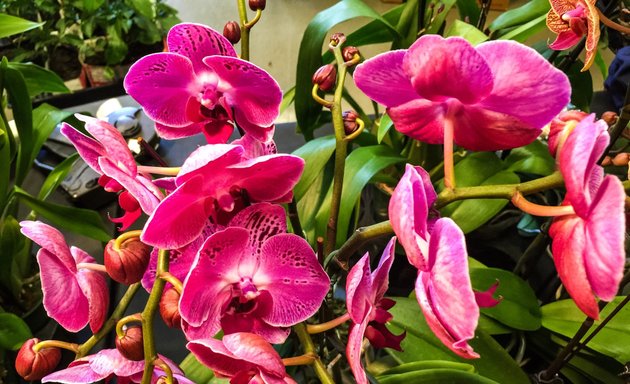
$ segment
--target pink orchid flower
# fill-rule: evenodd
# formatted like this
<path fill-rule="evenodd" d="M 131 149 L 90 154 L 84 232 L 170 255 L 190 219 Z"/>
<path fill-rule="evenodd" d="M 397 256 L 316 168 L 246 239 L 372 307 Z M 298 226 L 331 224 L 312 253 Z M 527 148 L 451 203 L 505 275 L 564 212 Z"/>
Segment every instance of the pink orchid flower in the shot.
<path fill-rule="evenodd" d="M 552 66 L 533 49 L 512 41 L 495 41 L 483 43 L 475 47 L 460 37 L 443 38 L 436 35 L 423 35 L 407 50 L 397 50 L 381 54 L 357 66 L 354 75 L 355 84 L 369 97 L 387 107 L 387 112 L 392 119 L 397 130 L 413 138 L 429 143 L 440 144 L 445 142 L 445 132 L 452 130 L 454 142 L 464 148 L 480 151 L 491 151 L 519 147 L 530 143 L 540 134 L 543 127 L 566 106 L 570 98 L 570 85 L 566 75 Z"/>
<path fill-rule="evenodd" d="M 104 271 L 94 270 L 99 266 L 92 257 L 82 250 L 73 246 L 68 248 L 63 235 L 56 229 L 39 221 L 21 221 L 21 233 L 42 247 L 37 254 L 37 259 L 40 269 L 40 275 L 43 294 L 43 304 L 49 317 L 53 318 L 68 331 L 77 332 L 82 329 L 89 323 L 93 333 L 98 332 L 105 320 L 109 303 L 109 292 Z"/>
<path fill-rule="evenodd" d="M 568 110 L 562 112 L 552 120 L 549 125 L 548 146 L 549 152 L 554 158 L 563 145 L 567 137 L 579 122 L 589 114 L 578 110 Z"/>
<path fill-rule="evenodd" d="M 271 343 L 283 343 L 289 333 L 289 327 L 310 317 L 317 311 L 329 288 L 329 278 L 320 265 L 314 252 L 305 240 L 296 235 L 286 233 L 285 210 L 280 206 L 260 202 L 247 208 L 234 217 L 227 228 L 210 236 L 202 246 L 185 281 L 180 303 L 180 313 L 185 324 L 184 329 L 189 339 L 210 338 L 221 328 L 227 334 L 246 331 L 258 334 Z"/>
<path fill-rule="evenodd" d="M 436 220 L 430 216 L 431 207 L 436 199 L 436 194 L 427 172 L 420 167 L 406 165 L 406 171 L 393 193 L 389 204 L 389 215 L 393 230 L 403 246 L 411 264 L 418 268 L 418 275 L 415 286 L 416 296 L 429 327 L 442 342 L 455 353 L 465 358 L 474 358 L 479 357 L 468 344 L 467 340 L 473 339 L 479 315 L 479 306 L 476 295 L 472 288 L 468 271 L 468 265 L 464 234 L 450 218 L 443 218 Z M 496 305 L 496 301 L 488 300 L 488 294 L 479 294 L 479 301 L 485 305 Z"/>
<path fill-rule="evenodd" d="M 552 251 L 560 279 L 578 307 L 588 316 L 595 319 L 599 318 L 599 310 L 595 296 L 605 301 L 611 301 L 617 293 L 622 276 L 625 259 L 624 242 L 625 220 L 624 209 L 625 193 L 622 183 L 617 177 L 610 175 L 604 176 L 603 170 L 597 163 L 609 142 L 606 123 L 600 120 L 595 122 L 594 115 L 589 115 L 581 120 L 568 136 L 558 156 L 559 167 L 564 178 L 567 192 L 563 204 L 570 204 L 576 213 L 555 218 L 548 233 L 553 237 Z"/>
<path fill-rule="evenodd" d="M 177 189 L 164 199 L 146 223 L 141 238 L 143 242 L 164 249 L 177 249 L 191 242 L 198 237 L 208 224 L 210 216 L 215 224 L 221 224 L 218 215 L 227 212 L 236 213 L 235 206 L 236 198 L 245 190 L 250 202 L 269 202 L 278 203 L 291 201 L 293 188 L 298 181 L 305 163 L 301 158 L 291 155 L 268 155 L 247 159 L 244 149 L 241 145 L 215 144 L 203 146 L 194 151 L 183 164 L 175 182 Z"/>
<path fill-rule="evenodd" d="M 42 383 L 52 382 L 52 383 L 75 384 L 89 384 L 111 379 L 112 377 L 116 377 L 118 383 L 140 383 L 142 378 L 145 362 L 128 360 L 120 354 L 117 349 L 103 349 L 97 353 L 71 362 L 68 368 L 55 372 L 46 376 L 42 379 Z M 159 357 L 170 367 L 173 373 L 173 377 L 177 380 L 179 384 L 194 384 L 192 381 L 184 377 L 184 374 L 174 362 L 160 355 Z M 151 383 L 156 383 L 159 378 L 167 374 L 157 366 L 154 370 Z"/>
<path fill-rule="evenodd" d="M 164 196 L 158 187 L 154 185 L 150 178 L 138 172 L 137 166 L 125 140 L 117 129 L 108 123 L 88 116 L 76 115 L 79 119 L 85 122 L 85 128 L 94 138 L 88 137 L 66 123 L 62 125 L 61 132 L 73 143 L 79 154 L 89 166 L 102 176 L 99 182 L 108 192 L 128 191 L 119 195 L 119 203 L 126 212 L 125 216 L 111 221 L 123 223 L 121 230 L 125 229 L 135 221 L 141 214 L 140 209 L 150 215 Z"/>
<path fill-rule="evenodd" d="M 278 117 L 282 93 L 276 81 L 264 70 L 244 60 L 238 59 L 234 49 L 227 39 L 215 30 L 200 24 L 185 23 L 174 26 L 169 32 L 167 38 L 168 52 L 152 54 L 142 58 L 131 67 L 123 82 L 127 93 L 142 105 L 147 115 L 156 122 L 156 130 L 160 136 L 169 139 L 181 138 L 203 132 L 209 143 L 225 143 L 233 131 L 233 121 L 247 133 L 262 141 L 271 139 L 274 129 L 273 121 Z"/>
<path fill-rule="evenodd" d="M 546 23 L 549 29 L 557 35 L 556 39 L 548 46 L 555 50 L 564 50 L 572 47 L 578 44 L 581 40 L 583 36 L 587 35 L 586 46 L 586 58 L 582 71 L 586 71 L 591 66 L 594 61 L 598 42 L 600 37 L 599 16 L 594 0 L 550 0 L 551 8 L 547 14 Z"/>
<path fill-rule="evenodd" d="M 269 384 L 295 384 L 294 380 L 287 375 L 283 362 L 276 350 L 263 338 L 253 333 L 236 333 L 225 336 L 220 341 L 212 338 L 190 341 L 186 346 L 197 358 L 201 362 L 212 369 L 218 377 L 229 378 L 231 383 L 235 384 L 246 383 Z"/>
<path fill-rule="evenodd" d="M 368 382 L 361 363 L 361 348 L 364 335 L 368 338 L 373 346 L 377 348 L 391 348 L 401 351 L 400 343 L 405 337 L 406 333 L 397 336 L 393 334 L 385 327 L 385 323 L 394 317 L 387 311 L 396 303 L 392 300 L 384 297 L 389 284 L 388 276 L 394 259 L 395 237 L 393 237 L 387 245 L 382 255 L 377 268 L 372 273 L 369 262 L 369 254 L 365 254 L 349 272 L 346 284 L 347 307 L 352 323 L 348 338 L 348 343 L 346 352 L 351 369 L 358 383 L 363 384 Z"/>

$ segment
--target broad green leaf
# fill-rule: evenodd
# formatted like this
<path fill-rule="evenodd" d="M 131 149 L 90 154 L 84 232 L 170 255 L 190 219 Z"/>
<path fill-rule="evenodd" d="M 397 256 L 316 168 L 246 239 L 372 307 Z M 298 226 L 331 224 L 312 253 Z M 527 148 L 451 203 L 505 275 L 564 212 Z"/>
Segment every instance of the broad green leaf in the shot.
<path fill-rule="evenodd" d="M 16 350 L 20 348 L 24 342 L 32 337 L 32 333 L 26 323 L 19 317 L 14 314 L 7 312 L 3 313 L 0 313 L 0 349 L 5 349 Z"/>
<path fill-rule="evenodd" d="M 74 153 L 74 154 L 65 159 L 54 168 L 47 177 L 44 182 L 38 194 L 37 198 L 43 201 L 47 199 L 58 187 L 63 181 L 71 170 L 74 164 L 79 157 L 78 153 Z"/>
<path fill-rule="evenodd" d="M 454 20 L 445 33 L 445 37 L 452 36 L 458 36 L 462 37 L 468 41 L 471 45 L 476 45 L 485 41 L 489 38 L 481 31 L 474 26 L 468 23 L 458 20 Z"/>
<path fill-rule="evenodd" d="M 360 0 L 344 0 L 323 11 L 319 12 L 311 21 L 307 27 L 300 45 L 297 68 L 295 106 L 297 121 L 301 131 L 307 140 L 311 140 L 322 106 L 313 100 L 311 94 L 312 85 L 311 79 L 316 70 L 323 64 L 322 57 L 322 48 L 328 31 L 337 24 L 358 17 L 366 17 L 380 21 L 384 27 L 388 29 L 396 36 L 397 32 L 393 26 L 371 8 Z"/>
<path fill-rule="evenodd" d="M 604 59 L 601 53 L 600 49 L 597 49 L 594 61 L 595 65 L 597 66 L 600 71 L 602 75 L 602 78 L 606 79 L 608 76 L 608 65 Z"/>
<path fill-rule="evenodd" d="M 48 220 L 54 225 L 67 230 L 98 240 L 104 242 L 108 242 L 111 238 L 101 218 L 97 212 L 91 210 L 59 205 L 39 200 L 16 186 L 15 193 L 17 197 L 34 211 Z"/>
<path fill-rule="evenodd" d="M 431 24 L 427 26 L 425 34 L 436 34 L 440 29 L 445 21 L 447 16 L 451 9 L 455 4 L 457 0 L 444 0 L 440 1 L 440 5 L 436 5 L 434 9 L 436 9 L 439 7 L 444 6 L 444 9 L 440 13 L 434 14 L 433 20 Z M 427 2 L 427 6 L 429 6 L 430 2 Z"/>
<path fill-rule="evenodd" d="M 389 166 L 406 161 L 405 159 L 388 147 L 383 145 L 361 147 L 350 153 L 346 160 L 339 216 L 337 222 L 337 231 L 336 246 L 340 246 L 347 238 L 347 234 L 352 214 L 363 189 L 368 182 L 380 171 Z M 317 215 L 317 221 L 318 233 L 323 234 L 330 214 L 330 204 L 332 200 L 332 185 L 321 208 Z"/>
<path fill-rule="evenodd" d="M 467 16 L 471 25 L 477 25 L 481 11 L 477 1 L 475 0 L 457 0 L 456 5 L 460 16 L 459 20 L 465 20 Z"/>
<path fill-rule="evenodd" d="M 476 371 L 473 365 L 451 361 L 439 360 L 425 360 L 402 364 L 387 370 L 378 376 L 382 377 L 389 375 L 393 375 L 427 369 L 446 369 L 466 371 L 472 373 Z"/>
<path fill-rule="evenodd" d="M 10 185 L 11 159 L 11 146 L 9 140 L 9 136 L 7 132 L 9 128 L 5 124 L 4 118 L 0 115 L 0 164 L 3 164 L 0 167 L 0 209 L 4 211 L 5 204 L 8 197 Z M 0 68 L 0 82 L 1 84 L 2 71 Z M 0 86 L 0 92 L 2 92 L 2 88 Z"/>
<path fill-rule="evenodd" d="M 105 49 L 105 57 L 107 65 L 112 65 L 119 64 L 126 57 L 128 50 L 128 46 L 122 38 L 119 30 L 116 25 L 109 25 L 107 28 L 107 45 Z"/>
<path fill-rule="evenodd" d="M 484 377 L 477 374 L 461 370 L 440 368 L 426 369 L 392 375 L 383 376 L 379 377 L 379 383 L 384 384 L 403 384 L 414 383 L 437 384 L 447 383 L 452 384 L 500 384 L 495 381 Z"/>
<path fill-rule="evenodd" d="M 480 375 L 500 383 L 521 384 L 528 384 L 529 380 L 527 376 L 518 365 L 502 347 L 490 336 L 478 328 L 474 339 L 469 342 L 476 352 L 480 355 L 479 359 L 468 360 L 461 358 L 445 347 L 442 343 L 432 332 L 427 324 L 416 300 L 408 298 L 395 298 L 396 305 L 389 310 L 394 317 L 389 323 L 391 331 L 398 334 L 406 329 L 407 335 L 401 344 L 403 352 L 387 349 L 386 351 L 396 358 L 401 363 L 430 360 L 444 360 L 470 364 L 474 366 Z"/>
<path fill-rule="evenodd" d="M 536 175 L 545 176 L 549 175 L 554 172 L 556 167 L 554 158 L 550 155 L 548 147 L 539 140 L 537 140 L 526 146 L 513 149 L 505 160 L 506 165 L 508 170 L 515 172 L 534 174 Z"/>
<path fill-rule="evenodd" d="M 0 223 L 0 249 L 3 249 L 0 253 L 0 281 L 10 290 L 14 297 L 18 298 L 21 294 L 22 284 L 22 278 L 26 276 L 30 271 L 30 244 L 20 231 L 20 226 L 17 220 L 13 216 L 9 215 Z"/>
<path fill-rule="evenodd" d="M 45 24 L 45 22 L 38 23 L 29 21 L 15 16 L 7 15 L 9 14 L 0 13 L 0 38 L 2 38 L 21 33 L 41 26 Z"/>
<path fill-rule="evenodd" d="M 294 195 L 297 201 L 301 199 L 313 182 L 322 171 L 335 149 L 335 136 L 329 135 L 312 140 L 293 152 L 293 154 L 302 158 L 305 162 L 305 167 L 301 177 L 294 189 Z"/>
<path fill-rule="evenodd" d="M 192 353 L 189 353 L 180 364 L 180 368 L 184 371 L 186 377 L 193 382 L 199 384 L 206 384 L 210 383 L 215 376 L 212 370 L 201 363 L 197 359 Z"/>
<path fill-rule="evenodd" d="M 547 25 L 545 24 L 546 18 L 546 14 L 544 14 L 518 27 L 511 30 L 504 34 L 500 35 L 499 39 L 506 40 L 512 40 L 523 43 L 529 38 L 541 30 Z"/>
<path fill-rule="evenodd" d="M 486 315 L 482 312 L 479 318 L 478 325 L 477 329 L 484 331 L 490 335 L 494 335 L 509 334 L 515 331 L 513 329 L 508 327 L 490 317 Z"/>
<path fill-rule="evenodd" d="M 148 19 L 151 20 L 155 18 L 156 7 L 155 6 L 155 0 L 129 0 L 135 10 Z"/>
<path fill-rule="evenodd" d="M 27 162 L 31 165 L 38 154 L 41 148 L 56 126 L 59 123 L 72 115 L 72 112 L 64 111 L 58 109 L 48 104 L 45 103 L 33 110 L 33 119 L 35 123 L 33 130 L 33 142 L 30 155 Z"/>
<path fill-rule="evenodd" d="M 408 0 L 405 4 L 400 17 L 396 25 L 396 28 L 403 41 L 395 42 L 393 49 L 409 47 L 417 38 L 418 26 L 418 14 L 419 0 Z"/>
<path fill-rule="evenodd" d="M 470 270 L 471 283 L 474 289 L 478 291 L 484 291 L 497 281 L 499 282 L 495 297 L 502 296 L 502 300 L 494 307 L 480 309 L 482 313 L 510 327 L 521 330 L 532 331 L 538 329 L 541 325 L 541 314 L 536 295 L 528 284 L 519 277 L 508 271 L 495 268 L 478 268 Z"/>
<path fill-rule="evenodd" d="M 630 360 L 630 326 L 630 306 L 624 306 L 619 312 L 587 345 L 587 347 L 603 354 L 611 357 L 624 364 Z M 580 311 L 571 299 L 554 302 L 546 305 L 542 307 L 542 323 L 543 327 L 567 337 L 572 337 L 579 328 L 585 319 L 585 315 Z M 625 297 L 617 297 L 600 312 L 600 319 L 604 319 Z M 602 321 L 598 320 L 585 337 L 597 327 Z"/>
<path fill-rule="evenodd" d="M 572 91 L 571 94 L 571 103 L 580 109 L 587 112 L 590 111 L 590 105 L 593 95 L 593 86 L 592 77 L 590 71 L 586 71 L 582 72 L 583 63 L 580 59 L 574 62 L 566 73 L 570 82 Z"/>
<path fill-rule="evenodd" d="M 488 26 L 488 29 L 493 32 L 504 29 L 524 24 L 537 18 L 542 15 L 546 15 L 550 8 L 550 4 L 548 0 L 532 0 L 527 3 L 517 8 L 512 9 L 502 13 Z"/>
<path fill-rule="evenodd" d="M 316 216 L 328 192 L 332 182 L 333 175 L 332 166 L 326 166 L 318 175 L 299 201 L 297 205 L 299 217 L 301 221 L 302 228 L 306 235 L 306 237 L 310 244 L 315 244 L 316 236 Z"/>
<path fill-rule="evenodd" d="M 384 113 L 379 121 L 377 135 L 378 143 L 380 144 L 385 136 L 388 132 L 393 126 L 393 122 L 387 113 Z"/>
<path fill-rule="evenodd" d="M 103 4 L 105 0 L 84 0 L 82 1 L 83 9 L 88 13 L 92 13 L 96 11 Z"/>
<path fill-rule="evenodd" d="M 31 166 L 30 156 L 33 145 L 33 129 L 32 106 L 24 78 L 18 70 L 10 67 L 6 67 L 4 73 L 4 83 L 12 109 L 19 137 L 19 144 L 17 152 L 17 162 L 15 172 L 15 184 L 20 186 Z"/>
<path fill-rule="evenodd" d="M 293 104 L 295 97 L 295 87 L 291 87 L 283 96 L 283 98 L 281 103 L 280 106 L 279 114 L 282 114 L 289 106 Z"/>
<path fill-rule="evenodd" d="M 13 68 L 19 71 L 23 75 L 30 97 L 33 97 L 45 92 L 58 93 L 69 93 L 70 91 L 66 86 L 63 81 L 56 73 L 32 63 L 9 63 L 9 68 Z"/>

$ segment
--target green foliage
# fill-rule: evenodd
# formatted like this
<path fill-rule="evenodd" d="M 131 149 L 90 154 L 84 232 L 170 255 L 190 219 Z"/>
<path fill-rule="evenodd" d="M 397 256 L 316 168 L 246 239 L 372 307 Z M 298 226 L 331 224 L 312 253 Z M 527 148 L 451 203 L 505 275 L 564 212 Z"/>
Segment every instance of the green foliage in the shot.
<path fill-rule="evenodd" d="M 445 36 L 458 36 L 462 37 L 474 46 L 485 41 L 488 40 L 488 36 L 478 29 L 472 25 L 459 20 L 455 20 L 449 27 L 446 31 Z"/>
<path fill-rule="evenodd" d="M 0 313 L 0 349 L 5 349 L 16 350 L 20 348 L 25 341 L 32 337 L 31 331 L 21 318 L 11 313 Z"/>
<path fill-rule="evenodd" d="M 37 23 L 26 20 L 19 17 L 12 16 L 7 14 L 0 13 L 0 38 L 5 38 L 17 34 L 42 26 L 45 23 Z"/>

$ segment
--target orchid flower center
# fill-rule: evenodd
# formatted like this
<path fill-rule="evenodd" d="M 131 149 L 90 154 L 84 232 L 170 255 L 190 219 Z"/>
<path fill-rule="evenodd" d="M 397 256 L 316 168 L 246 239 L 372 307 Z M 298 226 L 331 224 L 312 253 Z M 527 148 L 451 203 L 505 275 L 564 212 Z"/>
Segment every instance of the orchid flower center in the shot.
<path fill-rule="evenodd" d="M 578 5 L 575 9 L 567 12 L 562 15 L 562 20 L 568 23 L 571 30 L 576 34 L 582 36 L 586 34 L 588 30 L 586 18 L 586 14 L 585 9 L 582 5 Z"/>
<path fill-rule="evenodd" d="M 226 311 L 227 314 L 245 314 L 253 312 L 257 306 L 257 302 L 256 298 L 261 294 L 256 287 L 250 277 L 242 277 L 239 282 L 233 284 L 232 291 L 232 298 Z"/>

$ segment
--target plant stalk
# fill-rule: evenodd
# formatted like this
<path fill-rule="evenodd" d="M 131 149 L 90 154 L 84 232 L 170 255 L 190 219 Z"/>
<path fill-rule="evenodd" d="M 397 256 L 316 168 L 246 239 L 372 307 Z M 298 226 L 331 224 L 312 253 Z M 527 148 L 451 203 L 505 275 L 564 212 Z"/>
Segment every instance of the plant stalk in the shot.
<path fill-rule="evenodd" d="M 314 355 L 315 357 L 311 364 L 312 364 L 314 370 L 319 379 L 322 384 L 334 384 L 334 381 L 329 374 L 325 366 L 317 354 L 315 346 L 312 339 L 307 331 L 304 323 L 298 323 L 293 327 L 299 340 L 301 344 L 305 355 Z"/>
<path fill-rule="evenodd" d="M 240 19 L 241 35 L 241 42 L 240 40 L 241 48 L 241 59 L 249 61 L 250 52 L 249 51 L 249 35 L 248 20 L 246 7 L 245 0 L 237 0 L 238 10 Z"/>

